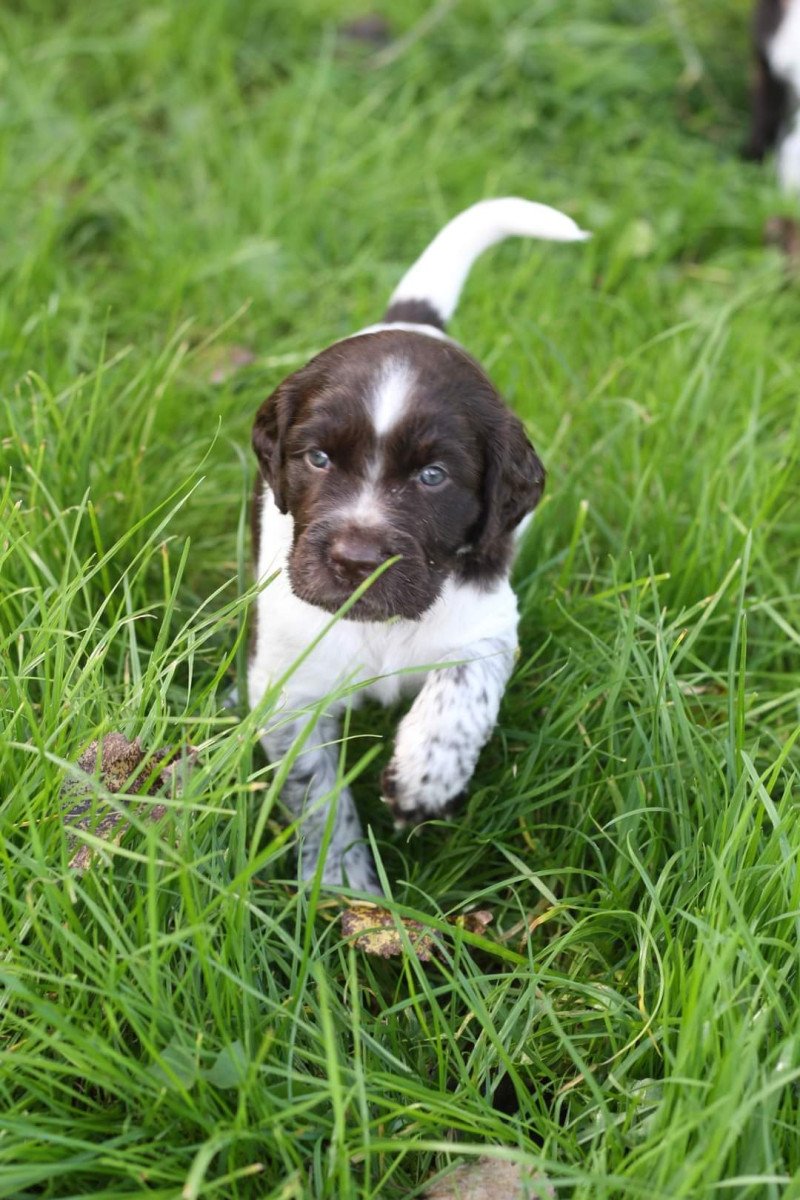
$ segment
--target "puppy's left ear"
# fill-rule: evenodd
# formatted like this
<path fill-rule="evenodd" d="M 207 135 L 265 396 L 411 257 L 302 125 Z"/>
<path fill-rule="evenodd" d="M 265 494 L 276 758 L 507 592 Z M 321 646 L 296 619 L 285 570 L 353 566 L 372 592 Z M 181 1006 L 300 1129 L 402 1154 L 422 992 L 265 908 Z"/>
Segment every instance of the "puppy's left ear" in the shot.
<path fill-rule="evenodd" d="M 541 498 L 545 483 L 545 469 L 530 441 L 521 422 L 510 412 L 505 411 L 501 423 L 491 433 L 487 442 L 487 454 L 483 490 L 483 511 L 477 537 L 473 544 L 472 560 L 479 569 L 490 573 L 505 570 L 510 556 L 510 535 L 526 515 L 534 510 Z"/>
<path fill-rule="evenodd" d="M 281 512 L 287 512 L 284 492 L 283 477 L 285 437 L 297 411 L 300 390 L 294 376 L 290 376 L 263 402 L 257 413 L 252 433 L 252 445 L 259 462 L 262 474 L 272 490 L 276 504 Z"/>

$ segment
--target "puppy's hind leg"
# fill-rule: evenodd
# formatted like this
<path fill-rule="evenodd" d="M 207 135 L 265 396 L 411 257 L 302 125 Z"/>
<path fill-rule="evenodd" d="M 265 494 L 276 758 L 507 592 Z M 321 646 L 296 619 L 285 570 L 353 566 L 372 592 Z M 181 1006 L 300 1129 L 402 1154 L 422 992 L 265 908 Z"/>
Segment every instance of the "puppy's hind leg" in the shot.
<path fill-rule="evenodd" d="M 471 778 L 481 750 L 492 733 L 503 693 L 514 664 L 514 650 L 507 640 L 489 639 L 469 648 L 469 661 L 431 672 L 398 730 L 393 756 L 382 777 L 383 797 L 392 810 L 398 825 L 414 824 L 427 818 L 447 816 L 454 810 Z"/>
<path fill-rule="evenodd" d="M 321 853 L 326 850 L 322 878 L 324 884 L 335 887 L 345 884 L 354 889 L 378 895 L 382 894 L 371 852 L 363 841 L 363 831 L 351 792 L 348 787 L 338 787 L 338 724 L 331 716 L 323 715 L 316 720 L 305 713 L 269 730 L 260 738 L 266 754 L 272 763 L 278 763 L 293 750 L 295 743 L 306 734 L 302 748 L 293 760 L 281 792 L 281 799 L 294 817 L 303 817 L 300 832 L 300 874 L 305 881 L 313 878 L 317 870 Z M 332 803 L 336 807 L 330 839 L 325 850 L 325 840 Z"/>

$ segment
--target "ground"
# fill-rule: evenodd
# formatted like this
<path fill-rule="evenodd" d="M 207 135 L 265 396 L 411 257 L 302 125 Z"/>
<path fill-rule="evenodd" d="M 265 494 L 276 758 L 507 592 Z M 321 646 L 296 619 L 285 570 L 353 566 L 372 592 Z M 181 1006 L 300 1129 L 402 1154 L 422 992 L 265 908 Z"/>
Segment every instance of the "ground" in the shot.
<path fill-rule="evenodd" d="M 0 941 L 0 1194 L 10 1197 L 404 1198 L 422 1195 L 431 1175 L 488 1153 L 534 1166 L 559 1194 L 581 1200 L 800 1197 L 799 913 L 797 771 L 800 617 L 798 425 L 800 285 L 762 235 L 767 218 L 792 212 L 764 168 L 737 159 L 746 132 L 749 4 L 696 0 L 480 0 L 386 7 L 392 41 L 368 45 L 343 35 L 340 26 L 366 10 L 354 0 L 79 5 L 33 0 L 5 7 L 0 55 L 0 225 L 4 279 L 0 300 L 0 709 Z M 293 832 L 284 830 L 273 772 L 254 745 L 255 719 L 222 706 L 245 664 L 250 578 L 246 507 L 253 471 L 248 432 L 257 404 L 287 371 L 330 341 L 376 319 L 403 270 L 447 218 L 478 198 L 519 193 L 564 208 L 595 236 L 585 247 L 509 243 L 486 255 L 471 277 L 452 331 L 484 362 L 526 424 L 548 468 L 548 488 L 516 571 L 522 615 L 520 663 L 461 820 L 395 836 L 376 792 L 392 719 L 367 712 L 354 724 L 342 753 L 393 889 L 393 911 L 448 930 L 433 961 L 371 959 L 342 933 L 336 900 L 294 890 Z M 70 870 L 60 786 L 89 742 L 114 729 L 148 747 L 198 745 L 199 763 L 158 827 L 144 819 L 81 876 Z M 474 906 L 494 914 L 480 934 L 445 921 Z"/>

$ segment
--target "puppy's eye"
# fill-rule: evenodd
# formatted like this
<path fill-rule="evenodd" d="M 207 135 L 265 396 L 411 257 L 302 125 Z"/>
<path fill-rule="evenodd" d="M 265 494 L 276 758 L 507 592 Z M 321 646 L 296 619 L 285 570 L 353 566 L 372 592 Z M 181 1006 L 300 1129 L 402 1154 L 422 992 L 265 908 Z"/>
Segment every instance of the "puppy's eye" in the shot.
<path fill-rule="evenodd" d="M 445 468 L 437 464 L 432 464 L 421 469 L 418 473 L 417 477 L 420 482 L 428 487 L 437 487 L 444 483 L 448 476 Z"/>
<path fill-rule="evenodd" d="M 320 470 L 326 470 L 330 465 L 330 459 L 327 453 L 320 449 L 310 449 L 304 456 L 307 463 L 314 468 Z"/>

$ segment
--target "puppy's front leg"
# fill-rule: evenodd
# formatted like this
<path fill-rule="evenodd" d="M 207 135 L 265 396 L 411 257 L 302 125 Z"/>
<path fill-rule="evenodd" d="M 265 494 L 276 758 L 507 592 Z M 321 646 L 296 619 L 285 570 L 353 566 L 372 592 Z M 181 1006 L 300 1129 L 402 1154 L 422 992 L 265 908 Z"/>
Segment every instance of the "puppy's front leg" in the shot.
<path fill-rule="evenodd" d="M 495 639 L 478 643 L 469 649 L 469 661 L 431 672 L 398 730 L 393 756 L 382 777 L 383 797 L 392 810 L 398 825 L 412 824 L 428 818 L 449 815 L 457 805 L 473 773 L 480 752 L 492 733 L 503 693 L 514 663 L 515 651 L 506 640 Z"/>
<path fill-rule="evenodd" d="M 291 767 L 281 792 L 281 798 L 294 817 L 304 816 L 300 832 L 300 869 L 303 880 L 313 878 L 318 866 L 332 802 L 336 804 L 333 828 L 327 848 L 322 877 L 324 884 L 339 886 L 346 882 L 354 889 L 382 895 L 370 849 L 363 842 L 363 832 L 350 789 L 342 787 L 335 802 L 331 797 L 337 787 L 338 773 L 338 723 L 325 714 L 316 720 Z M 309 717 L 303 716 L 288 721 L 264 734 L 261 740 L 267 755 L 272 762 L 280 762 L 309 725 Z"/>

